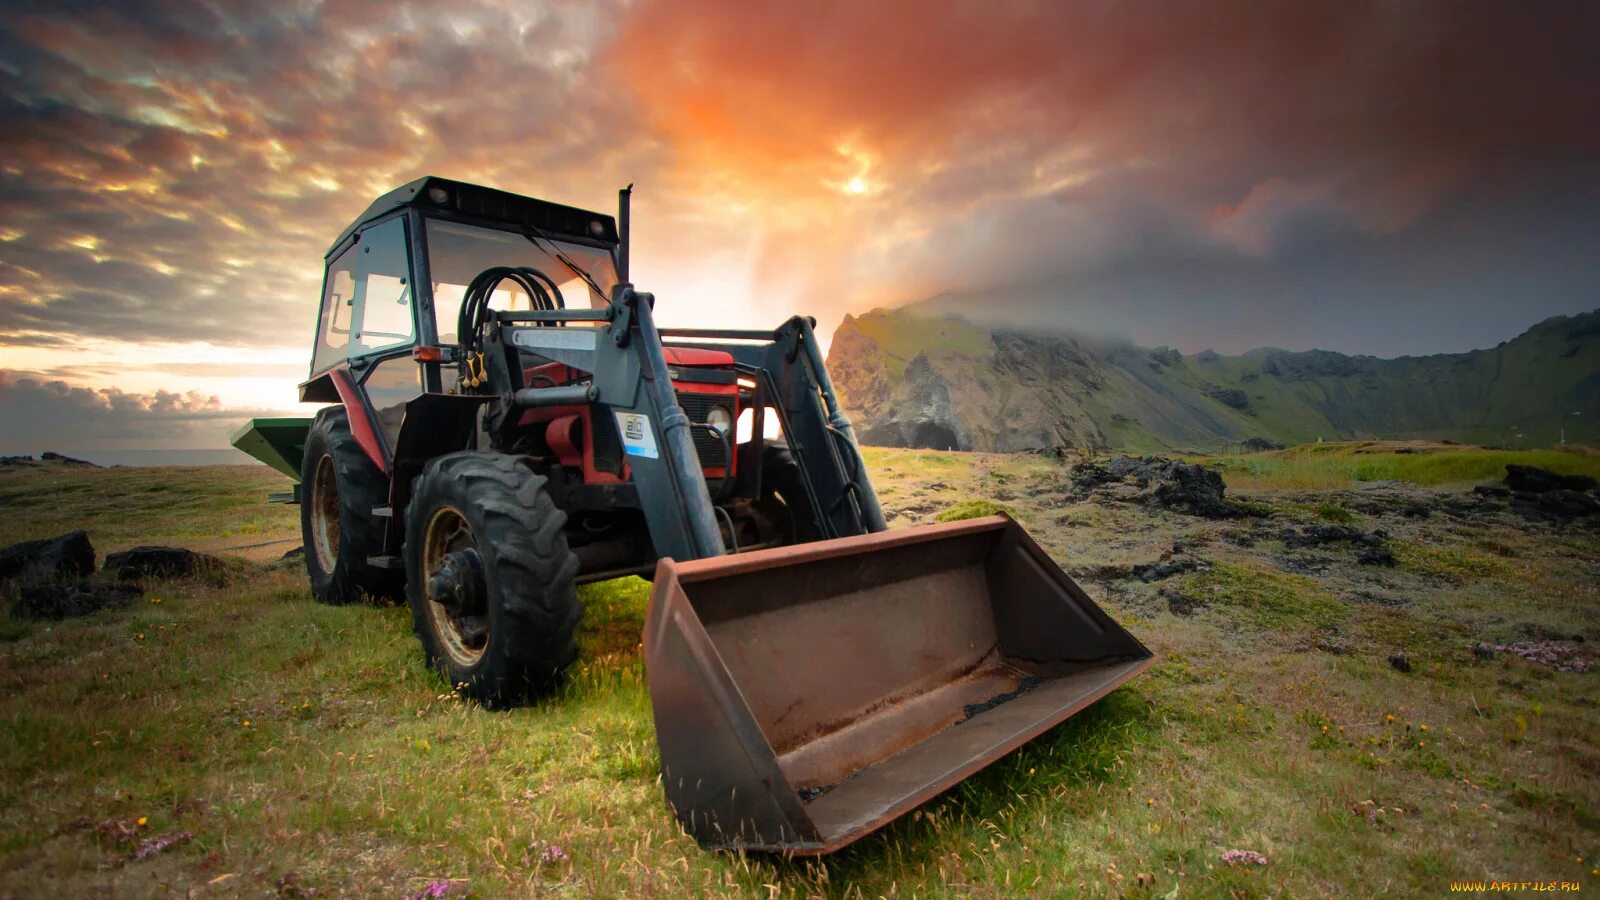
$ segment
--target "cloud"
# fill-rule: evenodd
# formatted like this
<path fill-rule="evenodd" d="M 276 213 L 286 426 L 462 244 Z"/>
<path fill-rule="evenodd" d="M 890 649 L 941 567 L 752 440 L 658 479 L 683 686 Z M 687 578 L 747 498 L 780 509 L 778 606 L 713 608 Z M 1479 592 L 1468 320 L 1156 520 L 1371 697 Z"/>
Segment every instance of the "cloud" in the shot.
<path fill-rule="evenodd" d="M 942 289 L 1073 277 L 1135 258 L 1156 262 L 1198 253 L 1268 259 L 1304 253 L 1331 239 L 1399 235 L 1460 195 L 1516 194 L 1571 175 L 1600 155 L 1599 12 L 1579 2 L 1533 7 L 1445 2 L 1259 4 L 894 2 L 817 6 L 687 1 L 643 5 L 625 19 L 609 54 L 674 152 L 671 176 L 707 204 L 751 206 L 739 224 L 763 234 L 764 302 L 800 300 L 830 312 L 919 298 Z"/>
<path fill-rule="evenodd" d="M 825 332 L 843 313 L 950 292 L 1027 286 L 1039 304 L 1066 303 L 1064 286 L 1092 280 L 1107 309 L 1173 332 L 1231 321 L 1252 339 L 1301 347 L 1321 340 L 1307 299 L 1258 289 L 1249 303 L 1193 299 L 1185 286 L 1256 265 L 1266 286 L 1355 248 L 1339 268 L 1374 272 L 1366 282 L 1340 280 L 1349 292 L 1416 309 L 1418 321 L 1449 316 L 1450 284 L 1515 284 L 1523 261 L 1478 240 L 1495 223 L 1479 221 L 1470 255 L 1450 252 L 1449 209 L 1494 217 L 1523 197 L 1589 196 L 1600 143 L 1600 11 L 1576 1 L 1528 5 L 1453 2 L 981 3 L 900 0 L 824 5 L 665 0 L 534 6 L 512 0 L 288 2 L 142 0 L 110 4 L 15 4 L 0 14 L 0 346 L 71 347 L 87 338 L 126 342 L 129 366 L 182 383 L 175 359 L 140 360 L 138 348 L 200 343 L 294 355 L 308 345 L 326 244 L 376 195 L 423 173 L 441 174 L 583 206 L 607 205 L 616 186 L 637 181 L 635 277 L 661 297 L 664 322 L 768 326 L 797 311 L 818 316 Z M 1534 263 L 1585 243 L 1600 213 L 1547 204 L 1518 235 L 1554 237 L 1521 245 Z M 1420 285 L 1384 255 L 1402 246 L 1428 260 L 1456 260 L 1448 278 Z M 1587 283 L 1571 277 L 1541 299 L 1540 314 L 1575 310 Z M 1116 281 L 1116 272 L 1172 272 L 1180 261 L 1200 274 Z M 1374 343 L 1393 334 L 1365 323 Z"/>
<path fill-rule="evenodd" d="M 617 141 L 628 120 L 627 102 L 592 72 L 591 52 L 605 37 L 608 6 L 526 12 L 521 4 L 303 4 L 265 13 L 258 4 L 222 3 L 206 7 L 152 2 L 94 8 L 13 11 L 0 22 L 0 82 L 0 330 L 62 337 L 92 332 L 137 341 L 182 339 L 250 346 L 303 346 L 310 335 L 326 245 L 375 195 L 429 171 L 561 199 L 601 196 L 650 167 L 651 143 Z"/>
<path fill-rule="evenodd" d="M 217 397 L 193 392 L 130 393 L 116 388 L 85 388 L 62 381 L 21 377 L 13 371 L 0 371 L 0 452 L 36 452 L 42 449 L 155 449 L 224 446 L 230 433 L 251 412 L 225 409 Z"/>

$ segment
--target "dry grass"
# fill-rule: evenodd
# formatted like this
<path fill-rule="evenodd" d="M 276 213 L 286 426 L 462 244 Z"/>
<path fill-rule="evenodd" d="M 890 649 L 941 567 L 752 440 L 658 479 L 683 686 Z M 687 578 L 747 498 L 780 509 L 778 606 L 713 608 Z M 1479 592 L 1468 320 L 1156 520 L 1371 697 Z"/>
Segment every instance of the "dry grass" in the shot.
<path fill-rule="evenodd" d="M 1588 448 L 1525 450 L 1497 450 L 1427 442 L 1389 442 L 1361 441 L 1302 445 L 1285 450 L 1236 456 L 1193 458 L 1224 472 L 1231 487 L 1243 491 L 1320 490 L 1348 489 L 1362 482 L 1397 481 L 1426 486 L 1461 485 L 1501 480 L 1507 463 L 1536 466 L 1568 474 L 1584 474 L 1600 478 L 1600 457 Z"/>

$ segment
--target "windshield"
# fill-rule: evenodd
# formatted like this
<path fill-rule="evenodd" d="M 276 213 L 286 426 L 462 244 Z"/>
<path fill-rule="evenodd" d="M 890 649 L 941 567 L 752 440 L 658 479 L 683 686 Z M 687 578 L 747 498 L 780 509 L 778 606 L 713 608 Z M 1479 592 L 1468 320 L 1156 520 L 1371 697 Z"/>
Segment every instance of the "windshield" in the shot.
<path fill-rule="evenodd" d="M 460 308 L 467 287 L 478 274 L 494 266 L 533 267 L 546 275 L 558 286 L 567 309 L 602 308 L 608 300 L 594 288 L 607 293 L 618 280 L 609 250 L 540 237 L 429 218 L 426 223 L 429 269 L 432 282 L 435 317 L 440 343 L 458 343 L 456 331 Z M 508 280 L 497 287 L 489 306 L 497 310 L 531 310 L 531 298 Z M 572 267 L 550 251 L 553 245 Z M 594 280 L 592 287 L 574 267 Z"/>

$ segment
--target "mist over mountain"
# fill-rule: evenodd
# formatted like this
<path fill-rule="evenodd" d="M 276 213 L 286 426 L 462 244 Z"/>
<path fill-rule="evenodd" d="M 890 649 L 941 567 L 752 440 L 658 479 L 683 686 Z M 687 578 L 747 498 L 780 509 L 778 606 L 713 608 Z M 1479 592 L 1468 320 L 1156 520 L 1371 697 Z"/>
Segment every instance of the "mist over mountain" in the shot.
<path fill-rule="evenodd" d="M 1256 349 L 1236 355 L 1142 347 L 1126 339 L 1064 331 L 987 327 L 944 312 L 938 302 L 845 317 L 834 336 L 827 365 L 864 444 L 967 450 L 1011 451 L 1060 446 L 1146 450 L 1217 449 L 1252 439 L 1283 444 L 1355 438 L 1430 439 L 1527 446 L 1555 444 L 1565 426 L 1569 441 L 1600 442 L 1600 310 L 1547 319 L 1491 349 L 1389 359 L 1319 350 Z"/>

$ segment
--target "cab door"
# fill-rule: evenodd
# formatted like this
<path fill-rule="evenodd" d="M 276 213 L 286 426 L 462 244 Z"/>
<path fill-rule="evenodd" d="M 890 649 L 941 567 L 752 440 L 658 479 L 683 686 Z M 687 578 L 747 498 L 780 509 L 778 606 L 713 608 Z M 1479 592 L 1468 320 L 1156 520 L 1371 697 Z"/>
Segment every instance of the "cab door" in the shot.
<path fill-rule="evenodd" d="M 349 365 L 385 443 L 385 455 L 391 457 L 407 402 L 423 393 L 422 372 L 412 356 L 418 333 L 413 273 L 408 248 L 405 216 L 399 215 L 367 227 L 345 257 L 354 256 L 354 278 L 349 346 Z"/>

